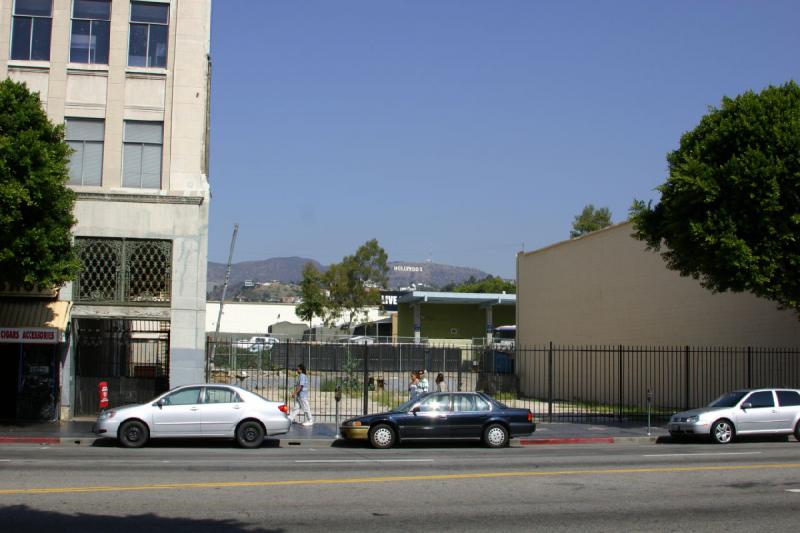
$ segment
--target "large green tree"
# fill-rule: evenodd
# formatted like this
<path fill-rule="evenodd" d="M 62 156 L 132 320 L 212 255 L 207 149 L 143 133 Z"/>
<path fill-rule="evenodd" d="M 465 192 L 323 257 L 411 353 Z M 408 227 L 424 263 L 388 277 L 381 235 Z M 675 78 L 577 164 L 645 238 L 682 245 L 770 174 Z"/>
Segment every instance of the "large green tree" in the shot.
<path fill-rule="evenodd" d="M 344 318 L 349 330 L 357 319 L 366 314 L 366 307 L 380 305 L 380 289 L 386 287 L 388 280 L 387 254 L 374 238 L 359 247 L 353 255 L 344 257 L 341 262 L 330 265 L 326 272 L 320 276 L 316 269 L 307 265 L 304 270 L 301 288 L 305 287 L 303 294 L 304 306 L 307 300 L 309 305 L 302 307 L 300 316 L 305 320 L 310 320 L 309 316 L 322 316 L 328 325 Z"/>
<path fill-rule="evenodd" d="M 800 87 L 793 81 L 781 86 L 771 86 L 759 93 L 749 91 L 734 98 L 723 98 L 720 108 L 712 108 L 695 129 L 682 135 L 679 148 L 667 155 L 669 178 L 658 188 L 662 196 L 657 204 L 635 201 L 631 209 L 635 237 L 645 242 L 650 249 L 660 252 L 669 268 L 696 279 L 711 291 L 746 291 L 777 302 L 780 306 L 800 312 L 800 159 Z"/>
<path fill-rule="evenodd" d="M 593 204 L 588 204 L 583 208 L 582 212 L 574 217 L 572 228 L 570 232 L 570 238 L 574 238 L 582 235 L 591 232 L 610 226 L 612 224 L 611 213 L 608 207 L 596 209 Z"/>
<path fill-rule="evenodd" d="M 296 314 L 305 321 L 311 323 L 315 316 L 322 317 L 325 309 L 325 294 L 323 288 L 322 275 L 312 263 L 306 263 L 303 272 L 303 278 L 300 287 L 300 294 L 302 301 L 296 308 Z"/>
<path fill-rule="evenodd" d="M 79 266 L 71 244 L 71 228 L 76 222 L 73 216 L 74 194 L 67 186 L 70 149 L 64 141 L 63 126 L 52 124 L 44 112 L 38 94 L 32 93 L 22 84 L 6 79 L 0 83 L 0 228 L 0 281 L 19 286 L 24 285 L 48 288 L 60 285 L 73 278 Z"/>

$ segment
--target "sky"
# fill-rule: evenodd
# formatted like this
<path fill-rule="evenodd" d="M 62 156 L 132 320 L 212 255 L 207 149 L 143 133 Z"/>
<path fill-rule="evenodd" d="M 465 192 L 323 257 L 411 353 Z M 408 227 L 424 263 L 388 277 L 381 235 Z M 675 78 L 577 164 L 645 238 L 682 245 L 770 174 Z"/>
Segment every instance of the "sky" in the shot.
<path fill-rule="evenodd" d="M 724 97 L 800 79 L 800 1 L 686 1 L 376 0 L 214 0 L 212 16 L 212 117 L 209 261 L 226 262 L 234 223 L 240 224 L 233 262 L 292 256 L 310 257 L 326 264 L 338 261 L 375 237 L 393 261 L 425 261 L 478 268 L 495 275 L 514 278 L 516 252 L 535 250 L 568 238 L 573 218 L 588 204 L 611 209 L 613 222 L 623 222 L 634 199 L 658 201 L 657 186 L 667 178 L 666 154 L 677 148 L 681 134 L 694 128 L 704 114 Z"/>

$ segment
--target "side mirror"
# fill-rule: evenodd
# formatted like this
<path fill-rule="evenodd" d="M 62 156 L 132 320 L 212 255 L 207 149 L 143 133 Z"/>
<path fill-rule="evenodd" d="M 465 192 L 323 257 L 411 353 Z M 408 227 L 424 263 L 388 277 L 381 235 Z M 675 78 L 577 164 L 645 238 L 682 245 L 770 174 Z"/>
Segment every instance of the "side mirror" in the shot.
<path fill-rule="evenodd" d="M 156 403 L 156 404 L 159 408 L 159 409 L 163 408 L 163 407 L 165 404 L 166 403 L 164 398 L 160 398 Z"/>
<path fill-rule="evenodd" d="M 416 416 L 417 413 L 420 412 L 420 407 L 418 404 L 411 409 L 411 413 L 412 413 Z"/>
<path fill-rule="evenodd" d="M 752 408 L 752 404 L 750 402 L 746 402 L 740 405 L 742 410 L 746 410 Z"/>

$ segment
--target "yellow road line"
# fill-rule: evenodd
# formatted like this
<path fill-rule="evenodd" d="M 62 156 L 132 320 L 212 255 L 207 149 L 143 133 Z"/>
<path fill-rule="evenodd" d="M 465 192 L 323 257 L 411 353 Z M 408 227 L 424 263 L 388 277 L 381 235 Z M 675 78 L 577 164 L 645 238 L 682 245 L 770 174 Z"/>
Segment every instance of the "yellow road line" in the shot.
<path fill-rule="evenodd" d="M 562 470 L 558 471 L 522 471 L 404 476 L 364 477 L 332 479 L 225 482 L 181 483 L 150 484 L 146 485 L 118 485 L 75 487 L 60 487 L 17 489 L 1 489 L 0 495 L 50 494 L 166 490 L 266 487 L 378 483 L 412 481 L 456 480 L 475 479 L 541 477 L 587 475 L 633 474 L 654 473 L 687 473 L 717 471 L 767 470 L 780 469 L 800 469 L 800 463 L 787 463 L 785 464 L 752 464 L 748 465 L 663 467 L 603 469 Z"/>

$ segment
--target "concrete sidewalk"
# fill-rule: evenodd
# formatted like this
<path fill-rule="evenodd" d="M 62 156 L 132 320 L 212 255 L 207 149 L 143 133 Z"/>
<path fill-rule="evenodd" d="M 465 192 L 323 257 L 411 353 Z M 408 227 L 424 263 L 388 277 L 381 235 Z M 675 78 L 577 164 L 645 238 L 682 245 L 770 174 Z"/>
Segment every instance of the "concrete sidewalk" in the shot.
<path fill-rule="evenodd" d="M 537 423 L 537 430 L 531 436 L 511 441 L 523 445 L 574 444 L 645 444 L 654 443 L 669 436 L 666 428 L 658 426 L 651 427 L 649 437 L 647 427 L 637 424 L 590 424 L 566 423 Z M 0 421 L 0 444 L 77 445 L 83 446 L 92 445 L 99 439 L 92 432 L 93 420 L 86 419 L 66 422 L 8 422 Z M 318 446 L 330 446 L 336 441 L 336 425 L 332 423 L 318 423 L 310 427 L 293 425 L 289 433 L 276 437 L 284 445 L 298 446 L 312 444 Z"/>

